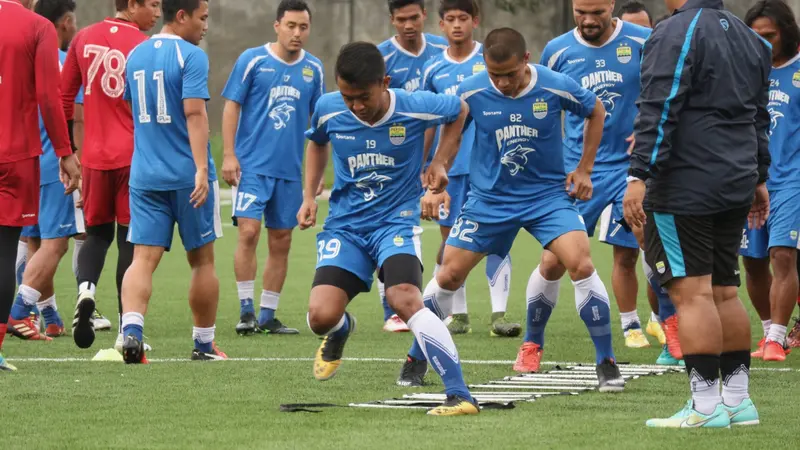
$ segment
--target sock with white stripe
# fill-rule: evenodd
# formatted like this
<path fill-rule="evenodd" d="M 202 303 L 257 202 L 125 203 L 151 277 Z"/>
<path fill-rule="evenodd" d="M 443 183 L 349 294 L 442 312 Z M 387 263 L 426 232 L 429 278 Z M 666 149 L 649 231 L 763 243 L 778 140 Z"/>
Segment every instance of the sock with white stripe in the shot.
<path fill-rule="evenodd" d="M 254 302 L 254 280 L 247 281 L 236 281 L 238 296 L 240 303 L 240 317 L 243 317 L 247 313 L 255 315 Z"/>
<path fill-rule="evenodd" d="M 511 270 L 512 269 L 510 254 L 503 258 L 497 255 L 489 254 L 486 260 L 486 274 L 489 286 L 493 313 L 506 312 L 508 300 L 510 292 Z"/>
<path fill-rule="evenodd" d="M 139 342 L 143 342 L 143 333 L 144 319 L 143 314 L 133 312 L 123 313 L 121 320 L 123 337 L 125 338 L 130 335 L 134 336 Z"/>
<path fill-rule="evenodd" d="M 473 399 L 464 381 L 458 353 L 454 342 L 444 323 L 430 309 L 424 308 L 413 315 L 408 322 L 409 327 L 414 334 L 426 357 L 435 371 L 441 378 L 445 387 L 446 395 L 454 395 L 469 400 Z"/>
<path fill-rule="evenodd" d="M 41 297 L 41 293 L 29 286 L 23 284 L 19 286 L 19 288 L 17 296 L 12 307 L 10 315 L 13 320 L 22 320 L 28 317 L 35 307 Z"/>
<path fill-rule="evenodd" d="M 264 290 L 262 290 L 260 305 L 260 310 L 258 319 L 258 323 L 261 325 L 274 320 L 276 311 L 279 304 L 280 293 Z"/>
<path fill-rule="evenodd" d="M 39 310 L 44 320 L 45 326 L 52 324 L 64 326 L 57 312 L 56 296 L 54 295 L 47 299 L 37 303 L 37 307 Z"/>
<path fill-rule="evenodd" d="M 423 294 L 423 304 L 437 316 L 440 320 L 444 320 L 452 311 L 455 291 L 446 290 L 440 287 L 435 277 L 427 285 Z M 419 341 L 415 339 L 408 353 L 411 358 L 418 360 L 426 360 L 426 355 L 424 350 L 421 346 Z"/>
<path fill-rule="evenodd" d="M 215 326 L 214 326 L 204 328 L 198 327 L 193 327 L 192 337 L 194 342 L 195 349 L 196 349 L 204 353 L 212 353 L 214 349 L 212 345 L 215 337 Z"/>
<path fill-rule="evenodd" d="M 383 282 L 378 279 L 377 282 L 378 289 L 382 307 L 384 314 L 384 322 L 394 315 L 394 312 L 388 303 L 385 292 L 385 286 Z"/>
<path fill-rule="evenodd" d="M 769 320 L 763 320 L 761 321 L 764 334 L 764 338 L 766 339 L 769 334 L 770 329 L 772 324 L 772 321 L 768 319 Z"/>
<path fill-rule="evenodd" d="M 72 268 L 73 274 L 76 279 L 78 278 L 78 260 L 80 252 L 85 242 L 83 239 L 74 239 L 74 245 L 72 257 Z"/>
<path fill-rule="evenodd" d="M 595 270 L 591 276 L 583 280 L 574 281 L 576 307 L 588 330 L 596 350 L 596 363 L 600 364 L 604 359 L 615 359 L 612 343 L 610 320 L 610 305 L 606 288 Z"/>
<path fill-rule="evenodd" d="M 524 342 L 533 342 L 543 348 L 544 344 L 544 334 L 546 325 L 557 303 L 560 286 L 560 279 L 551 281 L 542 277 L 538 265 L 531 275 L 526 289 L 527 307 L 527 324 Z"/>
<path fill-rule="evenodd" d="M 784 347 L 786 338 L 787 326 L 772 323 L 770 326 L 768 335 L 766 340 L 776 342 Z"/>
<path fill-rule="evenodd" d="M 24 272 L 26 267 L 27 259 L 28 248 L 27 243 L 22 241 L 18 241 L 17 247 L 17 251 L 15 263 L 15 269 L 17 284 L 20 285 L 22 284 Z"/>
<path fill-rule="evenodd" d="M 632 312 L 620 312 L 621 323 L 623 331 L 627 331 L 635 329 L 641 329 L 640 320 L 636 308 Z"/>
<path fill-rule="evenodd" d="M 749 372 L 751 357 L 749 350 L 726 352 L 720 355 L 720 371 L 723 384 L 722 389 L 722 399 L 725 405 L 732 407 L 740 405 L 743 400 L 749 398 Z"/>

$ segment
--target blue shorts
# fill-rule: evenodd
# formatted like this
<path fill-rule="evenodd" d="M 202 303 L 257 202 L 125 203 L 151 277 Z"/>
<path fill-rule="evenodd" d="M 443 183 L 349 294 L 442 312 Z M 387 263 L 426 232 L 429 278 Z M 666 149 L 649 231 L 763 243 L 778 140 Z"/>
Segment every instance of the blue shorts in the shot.
<path fill-rule="evenodd" d="M 598 220 L 600 221 L 600 227 L 598 240 L 614 246 L 637 249 L 639 246 L 634 234 L 623 227 L 620 223 L 623 218 L 623 199 L 627 187 L 626 172 L 613 171 L 596 173 L 592 176 L 593 190 L 592 198 L 586 202 L 578 201 L 576 204 L 585 222 L 588 235 L 593 237 Z"/>
<path fill-rule="evenodd" d="M 437 223 L 441 226 L 452 227 L 461 211 L 463 206 L 466 202 L 468 194 L 470 190 L 469 175 L 461 175 L 459 176 L 453 176 L 449 178 L 449 182 L 446 189 L 451 199 L 450 204 L 450 210 L 448 214 L 444 215 L 444 205 L 440 205 L 440 219 Z"/>
<path fill-rule="evenodd" d="M 75 207 L 75 202 L 80 195 L 77 191 L 70 195 L 65 195 L 65 189 L 61 183 L 57 182 L 40 186 L 39 224 L 25 227 L 22 231 L 22 236 L 27 237 L 46 239 L 55 239 L 69 237 L 85 232 L 83 211 Z"/>
<path fill-rule="evenodd" d="M 800 189 L 783 189 L 770 192 L 770 213 L 765 226 L 760 229 L 751 229 L 745 224 L 740 249 L 740 256 L 756 259 L 761 259 L 769 257 L 769 249 L 776 247 L 800 248 L 800 241 L 797 237 L 800 233 Z"/>
<path fill-rule="evenodd" d="M 337 267 L 352 273 L 362 280 L 369 289 L 372 285 L 374 272 L 390 257 L 400 254 L 409 254 L 415 256 L 421 260 L 421 247 L 420 236 L 422 232 L 422 228 L 418 226 L 389 224 L 374 231 L 362 233 L 345 230 L 327 230 L 320 232 L 317 236 L 317 269 L 327 266 Z"/>
<path fill-rule="evenodd" d="M 210 182 L 210 191 L 206 202 L 199 208 L 195 208 L 189 201 L 193 188 L 169 191 L 153 191 L 130 188 L 130 199 L 131 221 L 128 234 L 128 241 L 136 245 L 163 247 L 169 252 L 171 246 L 176 222 L 186 252 L 197 249 L 222 237 L 222 228 L 220 214 L 219 188 L 218 181 Z"/>
<path fill-rule="evenodd" d="M 294 181 L 243 172 L 238 186 L 232 188 L 232 197 L 234 204 L 232 215 L 235 226 L 237 218 L 246 218 L 261 221 L 263 217 L 266 228 L 279 229 L 292 229 L 298 225 L 296 217 L 303 200 L 303 187 L 301 181 Z"/>
<path fill-rule="evenodd" d="M 548 198 L 526 204 L 510 204 L 498 202 L 488 202 L 470 195 L 450 233 L 446 245 L 484 254 L 495 254 L 501 257 L 507 256 L 520 229 L 525 229 L 546 248 L 553 240 L 571 231 L 586 231 L 578 210 L 571 198 L 565 192 L 556 194 Z"/>

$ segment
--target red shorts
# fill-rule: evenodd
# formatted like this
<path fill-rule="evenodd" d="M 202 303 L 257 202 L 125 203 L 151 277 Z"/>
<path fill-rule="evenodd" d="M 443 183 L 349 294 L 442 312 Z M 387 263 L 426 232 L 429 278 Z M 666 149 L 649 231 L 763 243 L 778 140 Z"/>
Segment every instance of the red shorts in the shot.
<path fill-rule="evenodd" d="M 82 193 L 84 201 L 83 209 L 86 227 L 91 227 L 115 222 L 127 226 L 130 222 L 129 195 L 129 183 L 130 166 L 112 170 L 96 170 L 83 167 L 82 172 Z"/>
<path fill-rule="evenodd" d="M 35 157 L 10 163 L 0 164 L 0 226 L 19 227 L 34 225 L 38 223 L 39 198 L 40 170 L 39 157 Z"/>

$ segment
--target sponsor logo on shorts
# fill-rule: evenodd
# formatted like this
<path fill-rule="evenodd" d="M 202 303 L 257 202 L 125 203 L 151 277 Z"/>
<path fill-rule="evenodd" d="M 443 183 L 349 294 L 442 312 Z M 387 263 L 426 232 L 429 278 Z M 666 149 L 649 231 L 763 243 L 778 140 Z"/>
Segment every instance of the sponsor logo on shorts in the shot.
<path fill-rule="evenodd" d="M 791 231 L 790 232 L 790 239 L 796 241 L 798 238 L 798 232 L 797 230 L 793 230 Z"/>
<path fill-rule="evenodd" d="M 664 274 L 666 270 L 666 266 L 664 262 L 663 261 L 659 261 L 656 265 L 657 272 L 660 274 Z"/>
<path fill-rule="evenodd" d="M 405 210 L 400 212 L 400 217 L 404 218 L 409 217 L 410 217 L 413 215 L 413 211 L 409 210 Z"/>
<path fill-rule="evenodd" d="M 396 235 L 393 240 L 395 246 L 400 247 L 404 244 L 404 240 L 402 236 Z"/>
<path fill-rule="evenodd" d="M 205 238 L 209 236 L 213 233 L 213 231 L 209 231 L 201 235 L 202 238 Z"/>
<path fill-rule="evenodd" d="M 61 224 L 63 225 L 59 225 L 60 230 L 61 229 L 64 229 L 73 227 L 73 224 Z"/>

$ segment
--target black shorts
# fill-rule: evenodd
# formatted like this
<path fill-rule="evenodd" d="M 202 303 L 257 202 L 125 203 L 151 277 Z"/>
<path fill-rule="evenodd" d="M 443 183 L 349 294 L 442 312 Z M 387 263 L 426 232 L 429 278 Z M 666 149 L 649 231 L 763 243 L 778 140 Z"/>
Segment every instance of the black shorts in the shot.
<path fill-rule="evenodd" d="M 664 286 L 675 278 L 692 277 L 712 275 L 712 286 L 740 286 L 740 277 L 738 254 L 742 233 L 750 208 L 745 207 L 702 216 L 684 216 L 648 211 L 645 229 L 645 254 L 647 262 L 658 276 L 660 284 Z"/>
<path fill-rule="evenodd" d="M 422 290 L 422 278 L 423 268 L 421 263 L 416 256 L 405 254 L 398 254 L 388 258 L 379 271 L 379 279 L 384 283 L 387 290 L 394 286 L 402 284 L 411 284 Z M 370 288 L 357 276 L 351 272 L 335 266 L 324 266 L 317 269 L 315 275 L 312 286 L 329 285 L 342 289 L 351 301 L 358 293 L 369 292 Z"/>

